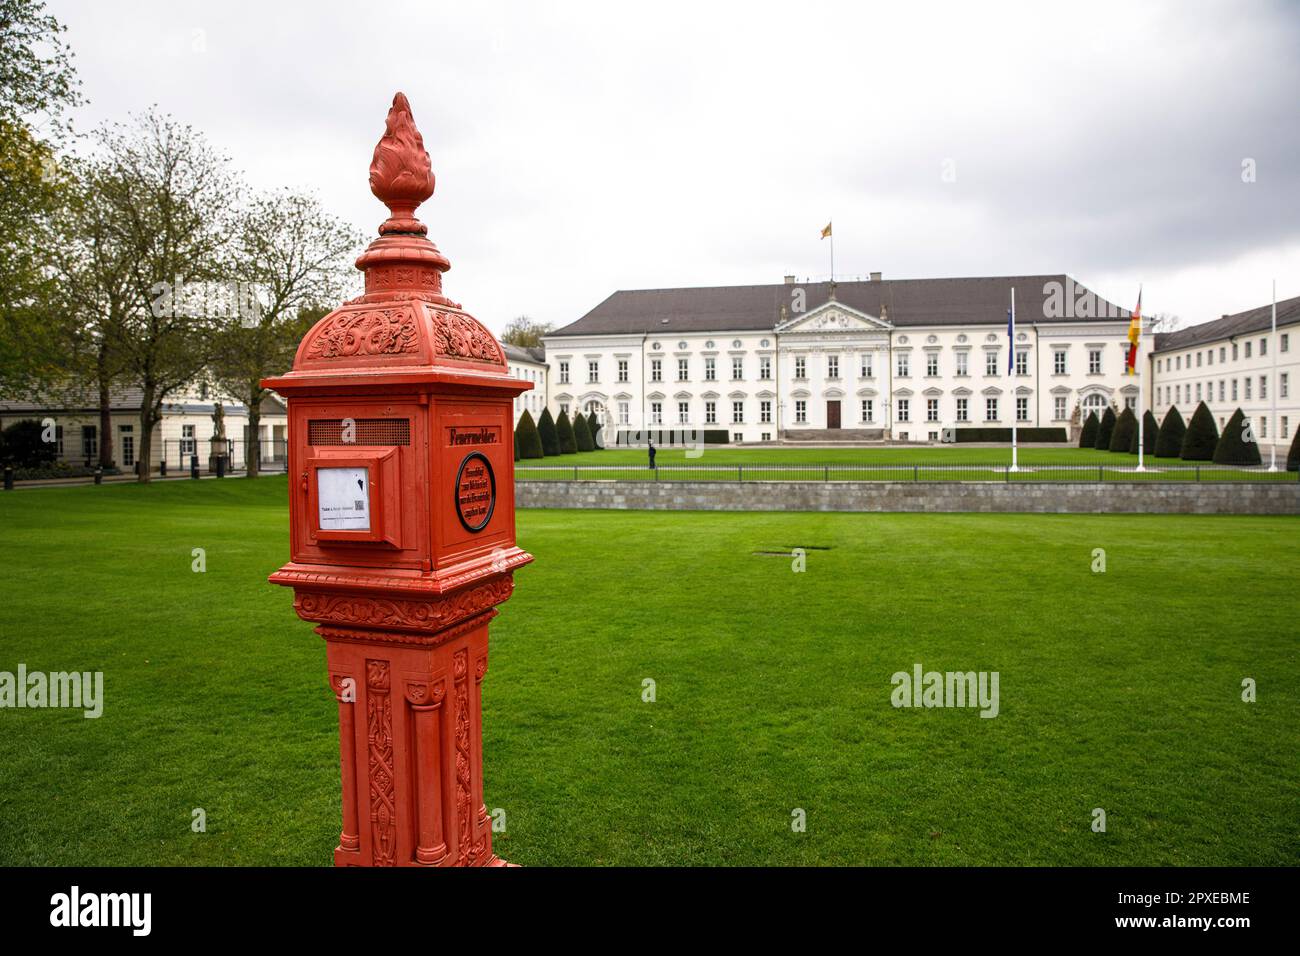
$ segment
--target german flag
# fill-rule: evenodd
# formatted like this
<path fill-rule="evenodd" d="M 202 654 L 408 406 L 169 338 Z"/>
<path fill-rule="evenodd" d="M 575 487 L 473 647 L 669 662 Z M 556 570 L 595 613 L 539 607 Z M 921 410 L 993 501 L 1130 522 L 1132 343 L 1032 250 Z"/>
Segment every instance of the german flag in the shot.
<path fill-rule="evenodd" d="M 821 230 L 821 238 L 827 238 L 832 236 L 832 225 L 829 221 L 826 226 Z"/>
<path fill-rule="evenodd" d="M 1126 375 L 1136 375 L 1136 364 L 1138 348 L 1141 331 L 1141 290 L 1140 288 L 1137 306 L 1133 313 L 1128 333 L 1129 347 L 1126 362 Z"/>

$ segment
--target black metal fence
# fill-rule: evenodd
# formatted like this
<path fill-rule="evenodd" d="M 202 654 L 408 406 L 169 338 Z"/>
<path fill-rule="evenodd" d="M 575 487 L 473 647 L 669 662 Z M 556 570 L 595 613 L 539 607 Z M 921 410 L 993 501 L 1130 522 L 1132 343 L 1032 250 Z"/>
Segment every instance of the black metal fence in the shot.
<path fill-rule="evenodd" d="M 243 474 L 246 469 L 247 442 L 241 439 L 227 439 L 224 444 L 224 455 L 217 455 L 210 440 L 164 439 L 161 455 L 162 470 L 167 473 L 187 473 L 191 470 L 192 456 L 197 458 L 198 471 L 202 474 Z M 258 461 L 258 467 L 260 472 L 287 472 L 287 457 L 288 443 L 286 439 L 254 440 Z M 224 464 L 217 460 L 224 456 Z"/>
<path fill-rule="evenodd" d="M 1013 470 L 1010 465 L 980 464 L 674 464 L 651 467 L 635 465 L 536 465 L 519 462 L 514 466 L 517 480 L 680 481 L 712 482 L 759 481 L 810 482 L 849 481 L 894 482 L 969 481 L 994 482 L 1231 482 L 1298 482 L 1300 474 L 1283 470 L 1272 472 L 1265 466 L 1231 466 L 1207 464 L 1152 464 L 1139 471 L 1131 465 L 1023 465 Z"/>

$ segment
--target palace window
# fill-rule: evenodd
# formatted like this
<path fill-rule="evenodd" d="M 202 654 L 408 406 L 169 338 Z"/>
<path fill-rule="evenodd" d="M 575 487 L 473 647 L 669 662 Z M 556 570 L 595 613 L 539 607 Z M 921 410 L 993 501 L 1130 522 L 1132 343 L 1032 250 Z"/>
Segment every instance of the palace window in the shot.
<path fill-rule="evenodd" d="M 863 399 L 861 402 L 861 421 L 865 424 L 874 422 L 874 401 L 871 399 Z"/>
<path fill-rule="evenodd" d="M 1279 398 L 1289 398 L 1289 373 L 1281 373 L 1279 377 Z"/>
<path fill-rule="evenodd" d="M 620 401 L 618 406 L 619 412 L 619 425 L 630 425 L 630 403 L 626 401 Z"/>
<path fill-rule="evenodd" d="M 803 356 L 795 356 L 794 378 L 801 380 L 806 378 L 806 358 Z"/>
<path fill-rule="evenodd" d="M 617 366 L 618 382 L 626 384 L 629 380 L 629 364 L 627 359 L 618 359 Z"/>
<path fill-rule="evenodd" d="M 732 424 L 744 424 L 744 405 L 743 401 L 733 401 L 732 406 Z"/>
<path fill-rule="evenodd" d="M 1202 367 L 1202 352 L 1198 351 L 1196 354 L 1196 367 Z"/>
<path fill-rule="evenodd" d="M 1015 401 L 1016 415 L 1017 422 L 1026 422 L 1029 420 L 1028 397 L 1017 397 Z"/>
<path fill-rule="evenodd" d="M 1226 360 L 1226 347 L 1221 346 L 1219 350 L 1219 360 L 1222 365 Z"/>
<path fill-rule="evenodd" d="M 1238 400 L 1238 380 L 1234 378 L 1231 382 L 1231 397 L 1233 401 Z"/>
<path fill-rule="evenodd" d="M 1212 366 L 1214 363 L 1214 352 L 1212 348 L 1206 351 L 1206 362 L 1207 366 Z"/>
<path fill-rule="evenodd" d="M 685 358 L 678 358 L 677 363 L 677 381 L 689 381 L 689 359 Z"/>
<path fill-rule="evenodd" d="M 1268 438 L 1268 416 L 1266 415 L 1260 418 L 1260 438 Z"/>
<path fill-rule="evenodd" d="M 716 405 L 716 401 L 705 401 L 705 424 L 717 424 Z"/>
<path fill-rule="evenodd" d="M 798 424 L 807 424 L 807 404 L 806 400 L 795 400 L 795 422 Z"/>
<path fill-rule="evenodd" d="M 651 423 L 657 425 L 662 425 L 662 402 L 651 402 Z"/>
<path fill-rule="evenodd" d="M 677 406 L 678 408 L 678 424 L 684 425 L 689 423 L 689 402 L 685 401 L 679 401 Z"/>
<path fill-rule="evenodd" d="M 1016 352 L 1014 360 L 1015 364 L 1015 374 L 1018 376 L 1024 376 L 1028 374 L 1027 359 L 1029 354 L 1025 351 L 1021 350 Z"/>
<path fill-rule="evenodd" d="M 871 353 L 863 353 L 860 357 L 860 377 L 866 378 L 870 378 L 874 377 L 873 372 L 873 357 Z"/>
<path fill-rule="evenodd" d="M 1225 399 L 1225 380 L 1219 380 L 1218 385 L 1218 400 L 1222 403 Z"/>
<path fill-rule="evenodd" d="M 1237 343 L 1232 343 L 1232 359 L 1234 362 L 1238 360 L 1239 356 L 1239 347 Z"/>
<path fill-rule="evenodd" d="M 135 443 L 133 431 L 133 425 L 119 425 L 119 435 L 121 446 L 122 462 L 124 466 L 135 466 Z"/>
<path fill-rule="evenodd" d="M 760 423 L 767 424 L 772 422 L 772 404 L 771 400 L 760 400 Z"/>
<path fill-rule="evenodd" d="M 192 424 L 182 425 L 182 437 L 180 443 L 180 451 L 182 455 L 188 456 L 196 453 L 196 426 Z"/>
<path fill-rule="evenodd" d="M 1094 349 L 1089 351 L 1089 374 L 1101 374 L 1102 370 L 1102 354 L 1101 350 Z"/>
<path fill-rule="evenodd" d="M 956 401 L 956 420 L 959 422 L 969 422 L 969 399 L 964 397 L 959 397 Z"/>
<path fill-rule="evenodd" d="M 705 381 L 716 381 L 716 359 L 713 357 L 705 357 Z"/>
<path fill-rule="evenodd" d="M 1196 383 L 1196 397 L 1197 401 L 1200 401 L 1202 397 L 1202 387 L 1200 383 Z"/>
<path fill-rule="evenodd" d="M 897 399 L 897 418 L 899 422 L 906 422 L 910 421 L 910 399 Z"/>
<path fill-rule="evenodd" d="M 662 359 L 658 358 L 652 358 L 651 363 L 651 382 L 662 382 Z"/>
<path fill-rule="evenodd" d="M 986 362 L 985 376 L 995 376 L 998 374 L 999 362 L 999 350 L 993 349 L 985 352 Z"/>
<path fill-rule="evenodd" d="M 1262 401 L 1267 398 L 1267 376 L 1259 376 L 1259 397 Z"/>
<path fill-rule="evenodd" d="M 986 400 L 986 421 L 994 421 L 998 420 L 998 399 L 995 397 L 988 397 Z"/>
<path fill-rule="evenodd" d="M 839 379 L 839 356 L 835 355 L 827 355 L 827 377 L 830 379 Z"/>
<path fill-rule="evenodd" d="M 88 459 L 94 458 L 98 456 L 98 449 L 97 426 L 93 425 L 82 425 L 82 452 L 84 457 Z M 194 426 L 187 426 L 192 429 Z"/>
<path fill-rule="evenodd" d="M 896 373 L 898 377 L 910 377 L 910 354 L 905 352 L 897 354 L 896 369 Z"/>
<path fill-rule="evenodd" d="M 1053 414 L 1055 420 L 1065 420 L 1067 413 L 1067 397 L 1059 395 L 1054 397 L 1054 410 Z"/>
<path fill-rule="evenodd" d="M 1066 358 L 1067 354 L 1065 350 L 1055 350 L 1053 356 L 1053 368 L 1054 374 L 1062 375 L 1067 373 Z"/>
<path fill-rule="evenodd" d="M 1280 337 L 1280 351 L 1284 353 L 1289 352 L 1289 334 L 1282 334 Z M 1285 438 L 1285 435 L 1281 436 Z"/>
<path fill-rule="evenodd" d="M 926 375 L 931 377 L 938 376 L 939 372 L 939 358 L 937 353 L 932 352 L 927 354 L 926 359 Z"/>
<path fill-rule="evenodd" d="M 1262 337 L 1259 341 L 1259 355 L 1264 358 L 1267 354 L 1268 339 Z"/>
<path fill-rule="evenodd" d="M 968 376 L 968 361 L 969 357 L 968 352 L 956 352 L 956 376 Z"/>
<path fill-rule="evenodd" d="M 1288 416 L 1282 416 L 1280 419 L 1280 429 L 1279 438 L 1284 439 L 1287 437 L 1289 425 Z"/>
<path fill-rule="evenodd" d="M 731 374 L 732 380 L 743 380 L 743 357 L 733 355 L 731 363 Z"/>
<path fill-rule="evenodd" d="M 1252 379 L 1247 376 L 1244 380 L 1244 399 L 1248 401 L 1252 399 Z"/>
<path fill-rule="evenodd" d="M 598 383 L 599 379 L 599 360 L 590 360 L 588 363 L 588 383 Z"/>
<path fill-rule="evenodd" d="M 926 418 L 927 422 L 937 422 L 939 419 L 939 400 L 935 398 L 930 398 L 926 400 Z"/>
<path fill-rule="evenodd" d="M 1249 340 L 1244 343 L 1244 357 L 1249 360 L 1252 356 L 1252 344 Z"/>
<path fill-rule="evenodd" d="M 1125 398 L 1125 407 L 1131 410 L 1136 410 L 1136 397 L 1131 396 Z"/>
<path fill-rule="evenodd" d="M 772 377 L 772 364 L 770 356 L 760 356 L 759 362 L 760 362 L 759 376 L 760 380 L 770 380 Z"/>
<path fill-rule="evenodd" d="M 560 384 L 568 384 L 570 380 L 569 377 L 569 362 L 563 360 L 559 362 L 559 380 Z"/>

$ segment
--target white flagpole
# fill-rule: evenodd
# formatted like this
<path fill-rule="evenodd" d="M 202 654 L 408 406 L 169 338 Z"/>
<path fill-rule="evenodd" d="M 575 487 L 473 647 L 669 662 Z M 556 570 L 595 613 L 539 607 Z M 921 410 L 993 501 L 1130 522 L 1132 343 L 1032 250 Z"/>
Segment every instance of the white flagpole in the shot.
<path fill-rule="evenodd" d="M 1138 380 L 1138 396 L 1137 400 L 1139 461 L 1136 470 L 1138 472 L 1145 472 L 1144 459 L 1144 382 L 1142 372 L 1143 355 L 1141 354 L 1142 326 L 1140 315 L 1141 291 L 1140 287 L 1138 307 L 1139 313 L 1138 352 L 1134 361 L 1135 370 Z"/>
<path fill-rule="evenodd" d="M 1016 473 L 1018 469 L 1017 413 L 1018 409 L 1015 382 L 1015 289 L 1011 287 L 1011 315 L 1009 336 L 1010 388 L 1012 400 L 1012 461 L 1010 470 Z"/>
<path fill-rule="evenodd" d="M 1278 421 L 1276 404 L 1278 387 L 1277 366 L 1277 357 L 1278 345 L 1276 321 L 1276 279 L 1273 283 L 1272 306 L 1272 341 L 1270 345 L 1270 349 L 1272 356 L 1271 393 L 1271 417 L 1270 428 L 1275 429 Z M 1271 442 L 1270 472 L 1276 472 L 1277 432 L 1273 431 Z"/>

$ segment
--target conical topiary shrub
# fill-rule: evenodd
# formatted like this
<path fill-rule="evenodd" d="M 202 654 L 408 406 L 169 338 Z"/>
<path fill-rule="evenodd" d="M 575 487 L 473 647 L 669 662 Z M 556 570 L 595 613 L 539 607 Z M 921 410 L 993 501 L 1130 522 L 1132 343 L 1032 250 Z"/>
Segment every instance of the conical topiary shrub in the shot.
<path fill-rule="evenodd" d="M 541 414 L 537 427 L 545 457 L 560 456 L 561 451 L 559 438 L 555 422 L 548 407 Z"/>
<path fill-rule="evenodd" d="M 1184 461 L 1211 461 L 1219 438 L 1218 429 L 1212 414 L 1205 403 L 1201 401 L 1196 409 L 1184 435 L 1180 456 Z"/>
<path fill-rule="evenodd" d="M 1182 443 L 1186 430 L 1186 426 L 1182 417 L 1176 407 L 1171 407 L 1160 426 L 1154 454 L 1158 458 L 1180 458 Z"/>
<path fill-rule="evenodd" d="M 1300 471 L 1300 428 L 1296 428 L 1286 461 L 1286 467 L 1288 471 Z"/>
<path fill-rule="evenodd" d="M 1117 420 L 1114 410 L 1108 406 L 1105 410 L 1101 418 L 1094 447 L 1099 450 L 1109 450 L 1110 442 Z"/>
<path fill-rule="evenodd" d="M 1148 409 L 1143 416 L 1142 439 L 1144 445 L 1143 450 L 1145 455 L 1154 455 L 1159 433 L 1159 425 L 1153 413 Z"/>
<path fill-rule="evenodd" d="M 544 457 L 544 451 L 538 428 L 534 423 L 530 412 L 525 409 L 515 429 L 515 440 L 518 453 L 518 459 L 540 459 Z"/>
<path fill-rule="evenodd" d="M 1238 408 L 1229 419 L 1217 443 L 1213 456 L 1214 463 L 1229 465 L 1261 465 L 1261 458 L 1258 441 L 1252 431 L 1248 431 L 1248 422 L 1242 409 Z"/>
<path fill-rule="evenodd" d="M 594 448 L 586 416 L 580 413 L 576 413 L 573 422 L 573 429 L 576 448 L 578 452 L 591 452 Z"/>
<path fill-rule="evenodd" d="M 1118 417 L 1113 430 L 1108 451 L 1128 453 L 1132 444 L 1136 441 L 1137 420 L 1132 410 L 1126 407 Z"/>
<path fill-rule="evenodd" d="M 567 412 L 562 410 L 556 422 L 556 430 L 561 454 L 573 454 L 577 452 L 577 448 L 575 434 Z"/>
<path fill-rule="evenodd" d="M 602 424 L 596 412 L 594 411 L 589 414 L 588 426 L 592 441 L 593 448 L 598 450 L 603 447 L 601 438 Z"/>
<path fill-rule="evenodd" d="M 1079 448 L 1094 448 L 1096 444 L 1097 434 L 1099 427 L 1099 421 L 1095 412 L 1089 412 L 1082 428 L 1079 443 Z"/>

